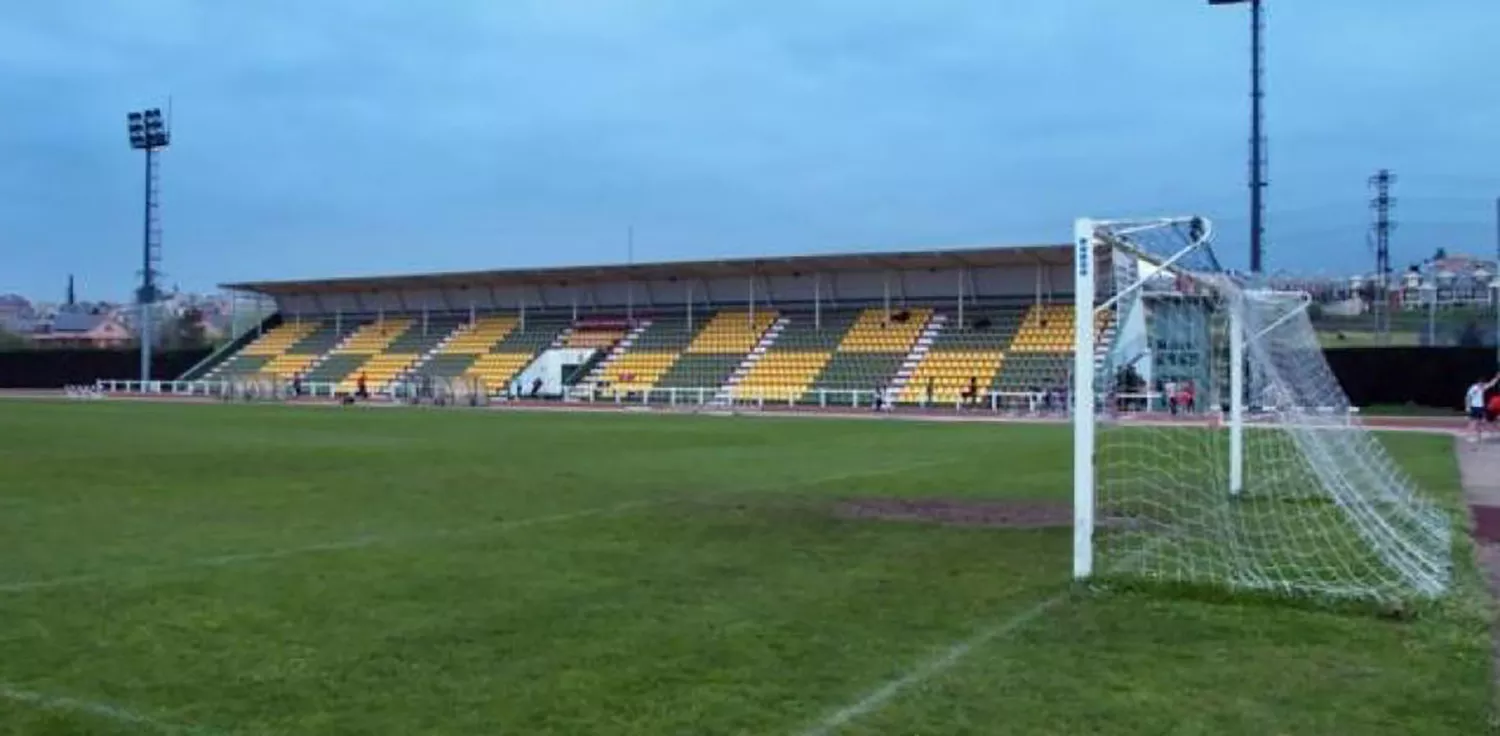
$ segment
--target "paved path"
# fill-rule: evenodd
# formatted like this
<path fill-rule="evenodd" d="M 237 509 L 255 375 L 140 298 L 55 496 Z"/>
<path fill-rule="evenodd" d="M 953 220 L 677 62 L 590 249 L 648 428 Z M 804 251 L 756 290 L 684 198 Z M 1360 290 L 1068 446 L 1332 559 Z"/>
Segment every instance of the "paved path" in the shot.
<path fill-rule="evenodd" d="M 1500 441 L 1491 440 L 1478 444 L 1471 443 L 1465 439 L 1455 439 L 1455 446 L 1465 498 L 1473 513 L 1475 537 L 1484 542 L 1500 543 Z"/>
<path fill-rule="evenodd" d="M 1493 597 L 1500 602 L 1500 441 L 1490 441 L 1480 444 L 1472 444 L 1465 438 L 1457 438 L 1455 442 L 1463 488 L 1471 513 L 1477 563 Z M 1500 693 L 1500 619 L 1491 622 L 1492 636 L 1492 676 Z"/>

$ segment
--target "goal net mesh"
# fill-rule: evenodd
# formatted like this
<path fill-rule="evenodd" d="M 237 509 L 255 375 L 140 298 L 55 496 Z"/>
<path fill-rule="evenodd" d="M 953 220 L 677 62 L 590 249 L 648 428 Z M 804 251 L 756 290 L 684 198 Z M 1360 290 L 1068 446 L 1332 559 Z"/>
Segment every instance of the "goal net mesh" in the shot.
<path fill-rule="evenodd" d="M 1103 225 L 1094 230 L 1100 268 L 1095 269 L 1096 315 L 1105 326 L 1096 345 L 1095 394 L 1094 433 L 1094 563 L 1097 574 L 1297 596 L 1398 600 L 1438 597 L 1450 583 L 1451 523 L 1443 509 L 1422 494 L 1376 436 L 1363 426 L 1325 360 L 1307 313 L 1305 294 L 1269 290 L 1219 269 L 1201 219 Z M 1241 355 L 1238 382 L 1232 367 Z"/>

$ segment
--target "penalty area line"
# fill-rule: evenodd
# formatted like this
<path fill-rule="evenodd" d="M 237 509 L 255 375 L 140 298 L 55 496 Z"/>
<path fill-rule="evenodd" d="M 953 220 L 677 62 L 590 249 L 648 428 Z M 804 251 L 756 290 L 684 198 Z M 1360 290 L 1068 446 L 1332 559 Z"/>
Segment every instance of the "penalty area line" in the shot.
<path fill-rule="evenodd" d="M 981 647 L 997 640 L 1007 637 L 1065 599 L 1067 594 L 1059 594 L 1035 604 L 1019 613 L 950 646 L 939 654 L 919 663 L 906 674 L 887 682 L 868 692 L 852 703 L 829 713 L 814 725 L 800 732 L 798 736 L 829 736 L 851 722 L 879 710 L 904 690 L 923 683 L 947 671 Z"/>
<path fill-rule="evenodd" d="M 160 733 L 175 734 L 194 734 L 205 736 L 214 732 L 199 728 L 173 724 L 161 721 L 106 703 L 41 693 L 15 687 L 5 683 L 0 683 L 0 700 L 7 700 L 37 709 L 84 714 L 111 721 L 154 730 Z"/>

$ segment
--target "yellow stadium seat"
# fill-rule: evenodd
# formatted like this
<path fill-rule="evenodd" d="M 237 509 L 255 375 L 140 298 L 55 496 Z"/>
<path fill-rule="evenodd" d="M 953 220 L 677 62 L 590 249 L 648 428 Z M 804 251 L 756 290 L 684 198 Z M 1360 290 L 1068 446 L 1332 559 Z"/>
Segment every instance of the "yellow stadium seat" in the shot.
<path fill-rule="evenodd" d="M 888 319 L 885 308 L 870 308 L 862 311 L 837 348 L 839 352 L 909 353 L 926 325 L 932 313 L 931 308 L 917 308 L 892 310 L 892 315 L 905 314 L 904 320 Z"/>
<path fill-rule="evenodd" d="M 803 395 L 832 356 L 832 351 L 805 351 L 795 350 L 777 351 L 773 349 L 760 357 L 742 379 L 733 386 L 732 393 L 735 398 L 746 400 L 762 399 L 774 401 L 792 401 Z"/>
<path fill-rule="evenodd" d="M 702 329 L 687 348 L 688 353 L 722 353 L 748 355 L 760 341 L 779 315 L 775 310 L 757 310 L 752 314 L 747 310 L 732 310 L 720 311 Z"/>

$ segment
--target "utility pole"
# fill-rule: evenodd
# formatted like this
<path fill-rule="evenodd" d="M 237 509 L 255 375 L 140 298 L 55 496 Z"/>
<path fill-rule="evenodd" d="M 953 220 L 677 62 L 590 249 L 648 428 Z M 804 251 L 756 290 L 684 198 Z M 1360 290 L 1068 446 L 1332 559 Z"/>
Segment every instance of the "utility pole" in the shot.
<path fill-rule="evenodd" d="M 1387 342 L 1389 338 L 1390 323 L 1389 306 L 1389 291 L 1392 274 L 1389 249 L 1390 234 L 1396 225 L 1391 219 L 1391 213 L 1397 201 L 1390 196 L 1390 188 L 1396 181 L 1396 176 L 1386 169 L 1381 169 L 1367 181 L 1377 195 L 1369 201 L 1374 217 L 1371 227 L 1371 234 L 1376 254 L 1376 278 L 1374 308 L 1376 316 L 1376 329 L 1381 343 Z"/>

